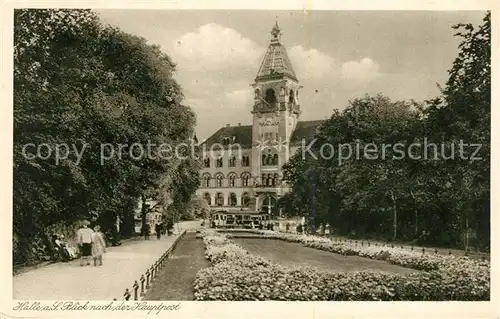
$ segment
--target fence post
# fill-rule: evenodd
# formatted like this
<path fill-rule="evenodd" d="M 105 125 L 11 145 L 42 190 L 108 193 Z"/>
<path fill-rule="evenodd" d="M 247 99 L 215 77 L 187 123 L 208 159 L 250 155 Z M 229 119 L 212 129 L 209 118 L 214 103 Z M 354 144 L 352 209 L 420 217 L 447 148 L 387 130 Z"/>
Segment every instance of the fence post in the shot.
<path fill-rule="evenodd" d="M 141 295 L 142 297 L 145 293 L 144 288 L 144 283 L 145 279 L 143 273 L 140 278 L 141 286 Z"/>
<path fill-rule="evenodd" d="M 150 269 L 151 269 L 150 274 L 151 272 L 151 277 L 150 282 L 152 283 L 155 277 L 154 268 L 154 266 L 151 266 Z"/>
<path fill-rule="evenodd" d="M 150 287 L 150 274 L 149 269 L 147 269 L 146 274 L 146 289 L 149 289 Z"/>
<path fill-rule="evenodd" d="M 435 254 L 438 254 L 438 251 L 436 247 L 435 252 Z"/>
<path fill-rule="evenodd" d="M 134 300 L 138 300 L 138 290 L 139 286 L 137 281 L 135 281 L 133 286 L 134 292 Z"/>
<path fill-rule="evenodd" d="M 129 300 L 131 295 L 128 288 L 127 288 L 124 294 L 125 300 L 127 301 Z"/>
<path fill-rule="evenodd" d="M 422 253 L 425 254 L 425 248 L 423 246 L 422 251 Z"/>

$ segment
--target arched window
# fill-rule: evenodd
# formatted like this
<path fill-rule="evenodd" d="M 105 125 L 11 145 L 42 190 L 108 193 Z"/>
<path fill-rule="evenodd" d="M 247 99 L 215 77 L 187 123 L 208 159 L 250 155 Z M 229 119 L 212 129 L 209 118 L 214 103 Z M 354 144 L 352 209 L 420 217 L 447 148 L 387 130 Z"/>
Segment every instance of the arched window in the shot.
<path fill-rule="evenodd" d="M 268 186 L 267 183 L 267 179 L 266 174 L 262 174 L 261 177 L 261 182 L 262 186 Z"/>
<path fill-rule="evenodd" d="M 222 193 L 217 193 L 216 198 L 216 205 L 219 206 L 223 206 L 224 204 L 224 197 Z"/>
<path fill-rule="evenodd" d="M 210 188 L 210 184 L 211 178 L 210 174 L 206 173 L 203 176 L 203 186 L 208 188 L 209 186 Z"/>
<path fill-rule="evenodd" d="M 247 207 L 249 206 L 250 198 L 249 194 L 247 193 L 243 193 L 242 196 L 241 200 L 241 204 L 243 207 Z"/>
<path fill-rule="evenodd" d="M 262 154 L 262 166 L 266 166 L 267 164 L 267 156 L 264 154 Z"/>
<path fill-rule="evenodd" d="M 204 196 L 205 201 L 206 201 L 209 206 L 211 205 L 211 197 L 209 193 L 205 193 Z"/>
<path fill-rule="evenodd" d="M 223 174 L 219 173 L 215 176 L 216 182 L 216 187 L 223 187 L 223 181 L 224 177 Z"/>
<path fill-rule="evenodd" d="M 271 88 L 270 88 L 266 90 L 266 92 L 265 101 L 270 104 L 272 104 L 276 103 L 276 98 L 275 91 Z"/>
<path fill-rule="evenodd" d="M 255 89 L 254 94 L 255 92 L 255 99 L 258 99 L 260 96 L 260 90 L 259 89 Z"/>
<path fill-rule="evenodd" d="M 222 167 L 223 165 L 223 159 L 224 158 L 220 157 L 216 160 L 216 167 Z"/>
<path fill-rule="evenodd" d="M 242 160 L 242 166 L 249 166 L 249 156 L 247 155 L 243 155 Z"/>
<path fill-rule="evenodd" d="M 274 186 L 279 185 L 279 178 L 278 174 L 274 174 L 273 179 L 273 184 Z"/>
<path fill-rule="evenodd" d="M 236 206 L 237 204 L 237 198 L 235 193 L 230 193 L 229 198 L 229 200 L 228 201 L 230 206 Z"/>
<path fill-rule="evenodd" d="M 204 167 L 206 168 L 210 168 L 210 158 L 208 157 L 207 156 L 204 160 Z"/>
<path fill-rule="evenodd" d="M 228 175 L 229 185 L 229 187 L 235 187 L 236 185 L 236 174 L 232 173 Z"/>
<path fill-rule="evenodd" d="M 241 174 L 242 186 L 246 187 L 249 186 L 250 186 L 250 181 L 251 175 L 248 173 L 246 172 Z"/>
<path fill-rule="evenodd" d="M 269 166 L 273 165 L 273 158 L 272 154 L 268 154 L 267 157 L 267 165 Z"/>
<path fill-rule="evenodd" d="M 272 165 L 278 165 L 278 154 L 274 154 L 273 156 Z"/>
<path fill-rule="evenodd" d="M 272 174 L 268 174 L 267 177 L 267 185 L 270 186 L 274 186 L 273 181 L 273 179 Z"/>
<path fill-rule="evenodd" d="M 235 167 L 236 165 L 236 158 L 235 156 L 231 156 L 229 159 L 228 166 L 231 167 Z"/>
<path fill-rule="evenodd" d="M 289 103 L 294 103 L 295 99 L 295 92 L 292 90 L 290 90 L 289 95 Z"/>
<path fill-rule="evenodd" d="M 262 203 L 261 210 L 262 212 L 267 213 L 272 213 L 275 209 L 277 200 L 272 196 L 268 196 L 266 197 L 265 197 Z"/>

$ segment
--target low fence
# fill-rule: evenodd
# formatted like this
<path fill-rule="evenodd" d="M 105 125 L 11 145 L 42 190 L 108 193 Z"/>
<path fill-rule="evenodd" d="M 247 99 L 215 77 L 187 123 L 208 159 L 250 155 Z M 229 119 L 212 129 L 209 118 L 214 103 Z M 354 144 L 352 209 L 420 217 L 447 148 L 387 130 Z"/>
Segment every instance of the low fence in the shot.
<path fill-rule="evenodd" d="M 124 294 L 120 299 L 125 301 L 134 300 L 142 300 L 144 297 L 147 291 L 151 286 L 157 276 L 159 272 L 163 267 L 166 261 L 173 251 L 186 232 L 186 230 L 184 230 L 167 250 L 160 256 L 158 260 L 153 263 L 151 267 L 148 268 L 144 274 L 141 274 L 140 278 L 134 282 L 130 288 L 126 288 Z M 118 300 L 116 297 L 114 300 Z"/>

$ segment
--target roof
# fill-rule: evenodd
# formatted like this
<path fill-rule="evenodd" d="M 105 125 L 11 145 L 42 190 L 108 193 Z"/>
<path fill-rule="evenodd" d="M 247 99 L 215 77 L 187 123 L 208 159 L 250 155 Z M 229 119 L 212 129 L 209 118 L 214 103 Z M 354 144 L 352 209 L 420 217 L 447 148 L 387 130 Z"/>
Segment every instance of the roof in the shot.
<path fill-rule="evenodd" d="M 300 144 L 302 140 L 310 140 L 315 134 L 320 125 L 323 123 L 323 120 L 314 120 L 310 121 L 300 121 L 298 122 L 294 131 L 292 134 L 290 142 L 293 145 Z"/>
<path fill-rule="evenodd" d="M 224 127 L 220 129 L 204 141 L 201 145 L 205 145 L 207 148 L 217 143 L 222 144 L 222 139 L 226 137 L 230 138 L 230 144 L 235 144 L 239 145 L 243 148 L 252 148 L 252 125 L 243 125 L 241 126 L 234 126 Z M 308 140 L 313 137 L 317 129 L 324 120 L 314 120 L 312 121 L 299 121 L 296 126 L 291 138 L 290 144 L 300 144 L 303 139 Z"/>
<path fill-rule="evenodd" d="M 276 22 L 271 32 L 272 36 L 271 42 L 266 52 L 263 60 L 257 74 L 255 81 L 261 80 L 274 79 L 283 76 L 287 76 L 297 81 L 297 78 L 285 48 L 280 42 L 281 32 Z"/>
<path fill-rule="evenodd" d="M 244 148 L 252 148 L 252 125 L 242 125 L 240 126 L 234 126 L 224 127 L 218 130 L 201 144 L 207 147 L 211 147 L 213 145 L 218 143 L 222 145 L 223 138 L 228 137 L 230 140 L 230 144 L 237 144 Z"/>

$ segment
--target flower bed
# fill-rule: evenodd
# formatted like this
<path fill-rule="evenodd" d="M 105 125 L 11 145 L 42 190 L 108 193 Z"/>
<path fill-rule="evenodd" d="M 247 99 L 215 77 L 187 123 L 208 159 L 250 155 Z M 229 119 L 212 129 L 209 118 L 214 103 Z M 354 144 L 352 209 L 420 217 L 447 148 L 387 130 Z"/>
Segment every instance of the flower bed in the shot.
<path fill-rule="evenodd" d="M 334 253 L 350 256 L 357 256 L 389 262 L 389 263 L 419 270 L 429 271 L 441 269 L 442 270 L 449 268 L 466 269 L 474 269 L 475 272 L 479 272 L 484 276 L 489 278 L 490 264 L 488 260 L 480 261 L 461 256 L 434 254 L 426 254 L 397 247 L 392 248 L 385 246 L 363 246 L 358 244 L 343 242 L 335 242 L 330 239 L 322 237 L 307 235 L 286 234 L 269 231 L 259 231 L 259 238 L 276 239 L 292 242 L 302 243 L 305 246 Z"/>
<path fill-rule="evenodd" d="M 489 300 L 489 267 L 480 263 L 470 264 L 459 258 L 446 257 L 449 263 L 436 270 L 419 272 L 406 275 L 368 272 L 340 273 L 322 272 L 312 268 L 288 268 L 277 265 L 260 257 L 251 255 L 223 234 L 218 234 L 214 231 L 206 231 L 202 234 L 206 250 L 206 256 L 213 265 L 198 272 L 194 287 L 196 300 L 301 300 L 305 301 L 324 300 Z M 299 241 L 296 236 L 289 240 L 316 245 L 326 243 L 324 238 L 317 240 L 308 236 Z M 273 235 L 268 233 L 262 237 L 277 238 Z M 375 251 L 369 256 L 376 255 Z"/>

